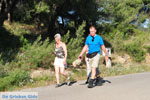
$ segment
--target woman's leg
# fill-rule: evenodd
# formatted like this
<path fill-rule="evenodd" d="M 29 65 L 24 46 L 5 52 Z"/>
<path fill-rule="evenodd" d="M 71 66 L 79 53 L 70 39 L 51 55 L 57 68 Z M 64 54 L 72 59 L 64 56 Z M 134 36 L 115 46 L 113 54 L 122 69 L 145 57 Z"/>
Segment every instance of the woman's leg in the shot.
<path fill-rule="evenodd" d="M 59 66 L 55 66 L 55 73 L 57 84 L 59 84 Z"/>
<path fill-rule="evenodd" d="M 61 74 L 67 78 L 68 76 L 69 75 L 65 72 L 65 68 L 64 67 L 60 67 L 60 70 Z"/>
<path fill-rule="evenodd" d="M 70 78 L 68 74 L 66 72 L 64 67 L 61 67 L 60 70 L 61 74 L 68 79 L 66 81 L 67 85 L 70 85 Z"/>

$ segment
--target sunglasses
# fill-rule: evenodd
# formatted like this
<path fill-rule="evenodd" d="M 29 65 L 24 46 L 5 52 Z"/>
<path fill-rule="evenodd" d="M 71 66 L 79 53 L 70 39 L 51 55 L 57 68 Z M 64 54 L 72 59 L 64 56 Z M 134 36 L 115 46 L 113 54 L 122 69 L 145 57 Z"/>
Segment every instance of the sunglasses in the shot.
<path fill-rule="evenodd" d="M 92 36 L 92 43 L 94 40 L 94 36 Z"/>

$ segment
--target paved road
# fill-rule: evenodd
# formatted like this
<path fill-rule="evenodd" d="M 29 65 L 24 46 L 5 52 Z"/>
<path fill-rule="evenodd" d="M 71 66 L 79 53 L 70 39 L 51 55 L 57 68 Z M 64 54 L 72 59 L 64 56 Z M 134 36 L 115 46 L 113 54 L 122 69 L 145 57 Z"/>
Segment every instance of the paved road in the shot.
<path fill-rule="evenodd" d="M 59 88 L 55 88 L 55 86 L 54 85 L 50 86 L 35 88 L 31 89 L 21 90 L 22 91 L 38 92 L 39 100 L 150 100 L 150 72 L 145 72 L 147 73 L 143 73 L 124 75 L 112 77 L 106 77 L 103 79 L 112 82 L 110 83 L 106 82 L 102 85 L 104 86 L 97 86 L 91 89 L 87 88 L 87 85 L 81 85 L 86 81 L 79 81 L 73 84 L 71 85 L 73 86 L 67 86 L 65 85 Z"/>

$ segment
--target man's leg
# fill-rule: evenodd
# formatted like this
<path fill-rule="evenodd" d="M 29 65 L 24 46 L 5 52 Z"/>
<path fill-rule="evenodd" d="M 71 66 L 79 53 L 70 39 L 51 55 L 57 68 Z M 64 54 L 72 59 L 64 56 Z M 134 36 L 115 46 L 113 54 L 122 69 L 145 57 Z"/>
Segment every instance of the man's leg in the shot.
<path fill-rule="evenodd" d="M 92 74 L 91 72 L 92 76 L 91 74 L 91 79 L 94 79 L 96 75 L 96 68 L 95 67 L 91 67 L 92 71 L 91 69 Z"/>
<path fill-rule="evenodd" d="M 100 56 L 98 53 L 94 58 L 90 59 L 90 63 L 89 61 L 91 67 L 91 71 L 92 75 L 91 73 L 91 79 L 89 83 L 88 88 L 90 88 L 94 87 L 93 84 L 94 79 L 96 75 L 96 68 L 98 67 Z"/>
<path fill-rule="evenodd" d="M 100 76 L 99 66 L 98 68 L 97 66 L 96 71 L 96 84 L 95 82 L 96 86 L 101 86 L 102 84 L 102 80 Z"/>
<path fill-rule="evenodd" d="M 86 84 L 88 84 L 89 80 L 91 76 L 91 68 L 90 67 L 88 58 L 86 58 L 85 61 L 86 61 L 87 71 L 87 79 L 85 83 Z"/>
<path fill-rule="evenodd" d="M 97 66 L 96 71 L 96 77 L 100 76 L 99 66 L 98 68 Z"/>
<path fill-rule="evenodd" d="M 91 78 L 89 82 L 88 88 L 93 88 L 95 86 L 93 84 L 96 73 L 96 68 L 95 67 L 91 67 Z"/>

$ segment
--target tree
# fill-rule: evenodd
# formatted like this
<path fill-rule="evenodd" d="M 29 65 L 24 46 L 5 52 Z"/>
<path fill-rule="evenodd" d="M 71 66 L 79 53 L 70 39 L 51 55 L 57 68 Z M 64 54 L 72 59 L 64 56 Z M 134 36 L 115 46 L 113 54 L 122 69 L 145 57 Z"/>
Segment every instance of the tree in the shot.
<path fill-rule="evenodd" d="M 2 27 L 5 20 L 7 19 L 8 15 L 9 14 L 13 13 L 14 8 L 19 1 L 20 0 L 0 0 L 0 30 L 1 28 Z"/>
<path fill-rule="evenodd" d="M 134 26 L 131 24 L 130 24 L 133 20 L 137 19 L 137 15 L 139 10 L 142 6 L 143 3 L 142 0 L 131 0 L 133 1 L 129 0 L 106 0 L 108 1 L 103 0 L 104 2 L 103 7 L 104 9 L 100 12 L 105 16 L 104 19 L 105 20 L 107 21 L 108 20 L 110 21 L 109 25 L 104 23 L 101 25 L 105 31 L 105 26 L 109 32 L 107 33 L 111 32 L 115 32 L 113 33 L 116 34 L 118 30 L 123 36 L 127 35 L 135 33 L 134 32 Z M 109 28 L 107 27 L 110 26 Z"/>

